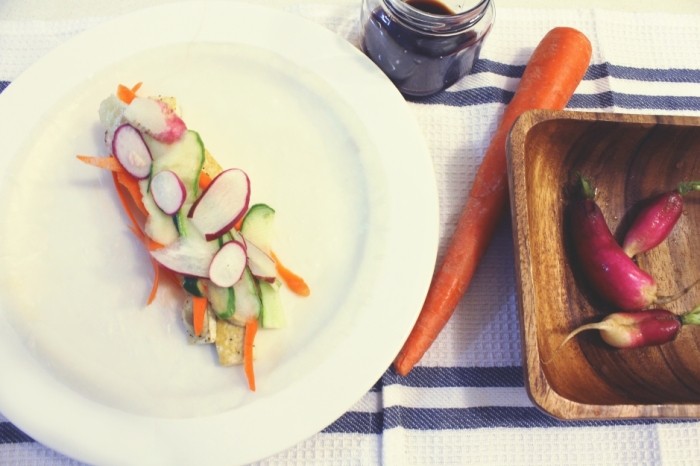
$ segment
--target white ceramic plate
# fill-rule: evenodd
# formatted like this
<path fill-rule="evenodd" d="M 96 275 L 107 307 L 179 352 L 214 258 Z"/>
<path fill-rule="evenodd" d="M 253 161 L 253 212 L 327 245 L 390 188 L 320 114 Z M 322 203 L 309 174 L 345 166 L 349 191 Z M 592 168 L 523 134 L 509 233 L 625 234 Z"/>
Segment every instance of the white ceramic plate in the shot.
<path fill-rule="evenodd" d="M 49 54 L 10 85 L 0 97 L 0 127 L 4 132 L 0 150 L 0 362 L 4 376 L 0 388 L 0 411 L 35 439 L 69 456 L 94 464 L 231 464 L 251 462 L 285 449 L 323 429 L 350 408 L 387 369 L 414 323 L 431 278 L 437 247 L 437 199 L 431 163 L 421 133 L 401 96 L 365 56 L 341 38 L 320 27 L 279 11 L 234 3 L 187 3 L 136 12 L 87 32 Z M 144 306 L 152 278 L 149 259 L 127 228 L 107 174 L 77 162 L 76 153 L 105 155 L 97 115 L 98 104 L 121 83 L 144 82 L 142 93 L 176 95 L 188 126 L 199 131 L 210 152 L 225 166 L 243 167 L 251 177 L 253 202 L 266 202 L 277 210 L 275 248 L 285 263 L 306 278 L 313 292 L 307 299 L 284 294 L 289 324 L 283 331 L 261 331 L 256 341 L 257 393 L 248 392 L 242 369 L 217 366 L 214 348 L 188 345 L 179 317 L 181 294 L 165 286 L 152 306 Z"/>

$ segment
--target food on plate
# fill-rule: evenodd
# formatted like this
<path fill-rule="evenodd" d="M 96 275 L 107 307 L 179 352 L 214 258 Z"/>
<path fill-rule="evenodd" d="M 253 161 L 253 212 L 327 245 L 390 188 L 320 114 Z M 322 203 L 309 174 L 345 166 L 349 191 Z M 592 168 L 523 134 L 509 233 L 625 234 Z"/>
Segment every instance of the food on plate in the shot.
<path fill-rule="evenodd" d="M 264 202 L 251 205 L 251 181 L 245 171 L 239 168 L 223 169 L 206 148 L 198 132 L 187 127 L 180 115 L 176 98 L 140 96 L 141 83 L 131 87 L 121 85 L 99 105 L 99 118 L 105 130 L 105 144 L 111 154 L 104 156 L 77 155 L 83 163 L 111 171 L 118 198 L 131 223 L 130 227 L 149 252 L 154 271 L 154 281 L 147 303 L 154 302 L 162 276 L 167 275 L 175 279 L 186 293 L 182 308 L 182 317 L 193 343 L 214 345 L 221 365 L 243 365 L 250 389 L 255 390 L 253 363 L 254 338 L 259 328 L 283 328 L 286 322 L 280 290 L 283 285 L 297 295 L 307 296 L 311 293 L 305 280 L 280 263 L 272 248 L 275 210 Z"/>
<path fill-rule="evenodd" d="M 450 318 L 460 300 L 465 293 L 507 204 L 508 192 L 507 166 L 505 153 L 507 136 L 515 120 L 524 112 L 531 109 L 561 109 L 565 107 L 588 68 L 592 50 L 590 42 L 584 34 L 574 28 L 558 27 L 549 31 L 535 49 L 525 69 L 515 94 L 505 110 L 498 127 L 484 156 L 455 231 L 445 254 L 442 265 L 437 269 L 423 307 L 414 328 L 395 360 L 394 367 L 399 375 L 407 375 L 430 347 Z"/>

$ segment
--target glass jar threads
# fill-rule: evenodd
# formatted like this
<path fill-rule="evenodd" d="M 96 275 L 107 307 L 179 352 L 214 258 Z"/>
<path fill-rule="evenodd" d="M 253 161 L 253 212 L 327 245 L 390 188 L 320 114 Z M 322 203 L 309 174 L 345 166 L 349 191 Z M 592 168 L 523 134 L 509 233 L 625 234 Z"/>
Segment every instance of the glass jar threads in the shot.
<path fill-rule="evenodd" d="M 470 72 L 479 54 L 483 42 L 492 27 L 495 17 L 495 10 L 491 0 L 363 0 L 361 20 L 361 41 L 363 50 L 394 83 L 404 95 L 416 97 L 428 96 L 443 90 Z"/>

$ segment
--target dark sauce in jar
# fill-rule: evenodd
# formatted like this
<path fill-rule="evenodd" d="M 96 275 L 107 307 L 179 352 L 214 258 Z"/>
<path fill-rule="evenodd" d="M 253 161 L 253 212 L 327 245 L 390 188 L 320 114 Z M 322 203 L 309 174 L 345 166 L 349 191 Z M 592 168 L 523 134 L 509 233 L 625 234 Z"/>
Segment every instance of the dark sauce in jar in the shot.
<path fill-rule="evenodd" d="M 438 1 L 434 0 L 406 0 L 405 3 L 409 4 L 415 8 L 430 14 L 441 15 L 452 15 L 456 13 L 445 5 Z"/>
<path fill-rule="evenodd" d="M 479 54 L 483 40 L 491 26 L 492 14 L 485 23 L 479 24 L 480 16 L 475 23 L 478 27 L 469 24 L 465 27 L 444 26 L 444 19 L 459 15 L 437 0 L 379 0 L 380 4 L 370 11 L 363 27 L 362 42 L 363 50 L 382 70 L 404 95 L 416 97 L 429 96 L 451 85 L 470 72 Z M 406 9 L 406 4 L 414 10 L 408 10 L 408 14 L 417 16 L 419 21 L 413 24 L 409 24 L 412 17 L 402 18 L 401 8 Z M 390 7 L 398 2 L 404 3 L 393 11 Z M 490 6 L 488 1 L 480 3 Z"/>

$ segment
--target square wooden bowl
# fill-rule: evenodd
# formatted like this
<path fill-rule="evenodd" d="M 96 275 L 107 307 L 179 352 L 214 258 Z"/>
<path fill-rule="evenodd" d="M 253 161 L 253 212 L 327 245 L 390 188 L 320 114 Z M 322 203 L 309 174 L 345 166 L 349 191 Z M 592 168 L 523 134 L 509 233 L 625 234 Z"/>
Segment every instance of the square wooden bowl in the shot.
<path fill-rule="evenodd" d="M 613 309 L 597 299 L 576 271 L 563 221 L 565 208 L 578 173 L 590 178 L 599 191 L 597 200 L 614 235 L 620 240 L 632 214 L 642 201 L 655 194 L 674 189 L 680 181 L 700 180 L 700 118 L 537 110 L 526 113 L 514 125 L 507 145 L 511 205 L 526 384 L 532 401 L 547 413 L 562 419 L 677 418 L 700 417 L 700 327 L 685 326 L 674 341 L 660 346 L 637 349 L 618 350 L 605 345 L 597 331 L 581 333 L 551 357 L 566 335 L 581 324 L 600 320 Z M 700 192 L 685 196 L 685 211 L 669 237 L 660 246 L 638 257 L 638 265 L 655 277 L 661 295 L 672 295 L 700 278 Z M 680 315 L 700 304 L 700 286 L 665 307 Z"/>

